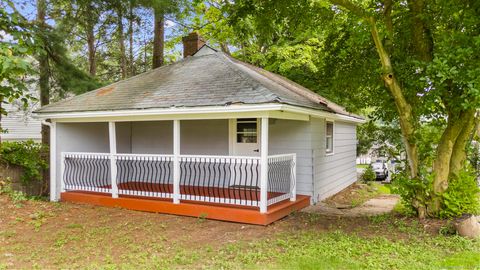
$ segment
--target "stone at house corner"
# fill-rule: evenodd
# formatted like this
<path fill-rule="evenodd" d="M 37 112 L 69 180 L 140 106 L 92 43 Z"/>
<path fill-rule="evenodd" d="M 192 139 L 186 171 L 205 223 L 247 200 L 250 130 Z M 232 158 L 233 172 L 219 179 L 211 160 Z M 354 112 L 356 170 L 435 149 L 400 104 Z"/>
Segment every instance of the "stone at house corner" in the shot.
<path fill-rule="evenodd" d="M 471 215 L 468 217 L 459 219 L 456 223 L 455 226 L 458 233 L 461 236 L 474 239 L 480 238 L 480 224 L 477 217 Z"/>

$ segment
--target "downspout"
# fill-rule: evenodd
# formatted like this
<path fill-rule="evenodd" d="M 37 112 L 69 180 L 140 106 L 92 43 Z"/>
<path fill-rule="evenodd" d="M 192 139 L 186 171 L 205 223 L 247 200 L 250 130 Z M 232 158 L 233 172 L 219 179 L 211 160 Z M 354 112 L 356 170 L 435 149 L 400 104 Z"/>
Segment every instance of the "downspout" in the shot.
<path fill-rule="evenodd" d="M 45 120 L 42 120 L 41 123 L 43 125 L 45 125 L 51 128 L 53 127 L 52 123 L 49 122 Z"/>
<path fill-rule="evenodd" d="M 50 201 L 59 201 L 59 195 L 56 178 L 56 124 L 42 119 L 41 124 L 49 127 L 50 129 L 50 147 L 49 151 L 50 157 L 50 163 L 49 161 L 50 169 Z"/>

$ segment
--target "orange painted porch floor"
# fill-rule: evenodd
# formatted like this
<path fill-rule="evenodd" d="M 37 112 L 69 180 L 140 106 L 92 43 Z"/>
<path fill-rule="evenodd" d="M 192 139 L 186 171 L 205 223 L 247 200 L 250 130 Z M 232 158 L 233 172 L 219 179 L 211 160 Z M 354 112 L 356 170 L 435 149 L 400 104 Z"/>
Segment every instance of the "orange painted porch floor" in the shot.
<path fill-rule="evenodd" d="M 223 187 L 202 187 L 196 186 L 180 185 L 180 193 L 183 195 L 187 195 L 219 198 L 248 200 L 255 201 L 259 201 L 260 195 L 260 190 L 256 188 L 229 187 L 231 188 Z M 130 191 L 135 195 L 135 191 L 155 192 L 162 193 L 173 193 L 173 184 L 168 184 L 154 183 L 138 182 L 128 181 L 130 182 L 119 183 L 118 186 L 119 190 Z M 267 198 L 271 199 L 282 195 L 284 193 L 272 192 L 268 192 Z M 104 186 L 101 188 L 112 188 L 109 184 L 108 186 Z"/>
<path fill-rule="evenodd" d="M 226 221 L 262 225 L 267 225 L 288 215 L 293 212 L 306 207 L 310 204 L 310 196 L 298 195 L 296 201 L 285 200 L 269 206 L 266 214 L 261 214 L 258 207 L 241 206 L 228 204 L 212 203 L 183 200 L 178 204 L 173 204 L 172 199 L 166 199 L 125 195 L 120 195 L 119 198 L 112 198 L 111 194 L 80 191 L 69 191 L 61 193 L 61 201 L 82 203 L 112 207 L 119 207 L 134 210 L 161 213 L 204 218 Z M 201 196 L 205 196 L 208 190 L 200 188 L 194 191 L 193 187 L 181 187 L 181 193 Z M 223 194 L 219 197 L 227 198 L 229 194 L 238 199 L 239 193 L 233 194 L 220 188 L 215 191 L 214 195 Z M 256 198 L 257 194 L 253 194 L 257 191 L 245 192 L 242 190 L 244 199 Z M 267 197 L 272 198 L 278 196 L 276 193 L 269 193 Z M 154 192 L 164 192 L 167 190 L 163 189 Z"/>

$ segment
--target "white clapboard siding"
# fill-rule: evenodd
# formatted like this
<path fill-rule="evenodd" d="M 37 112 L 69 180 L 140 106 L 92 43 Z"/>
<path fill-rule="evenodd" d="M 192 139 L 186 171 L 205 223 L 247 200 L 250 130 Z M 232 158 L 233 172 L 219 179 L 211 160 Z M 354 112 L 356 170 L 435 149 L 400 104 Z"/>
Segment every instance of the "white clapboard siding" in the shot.
<path fill-rule="evenodd" d="M 269 155 L 272 155 L 288 153 L 295 153 L 297 156 L 296 173 L 297 179 L 297 193 L 299 194 L 313 196 L 313 165 L 311 133 L 311 124 L 307 121 L 300 121 L 277 119 L 271 119 L 269 127 Z"/>
<path fill-rule="evenodd" d="M 342 190 L 357 180 L 356 177 L 356 125 L 337 121 L 334 122 L 334 153 L 331 155 L 326 155 L 325 148 L 325 119 L 312 118 L 312 142 L 314 166 L 313 172 L 315 196 L 314 197 L 314 202 L 322 200 Z"/>
<path fill-rule="evenodd" d="M 8 133 L 0 134 L 2 140 L 10 140 L 14 141 L 19 140 L 26 140 L 30 139 L 35 140 L 41 140 L 41 124 L 40 120 L 32 118 L 31 111 L 25 111 L 18 106 L 14 103 L 15 104 L 3 104 L 4 108 L 7 110 L 8 114 L 7 116 L 2 116 L 1 123 L 2 129 L 7 130 Z M 33 109 L 34 105 L 29 110 Z"/>

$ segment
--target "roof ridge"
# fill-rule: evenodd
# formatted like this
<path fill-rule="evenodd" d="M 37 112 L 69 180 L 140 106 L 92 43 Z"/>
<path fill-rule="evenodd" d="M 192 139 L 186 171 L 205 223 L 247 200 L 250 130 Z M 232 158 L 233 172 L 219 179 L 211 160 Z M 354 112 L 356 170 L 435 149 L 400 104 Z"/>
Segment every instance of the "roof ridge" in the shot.
<path fill-rule="evenodd" d="M 244 76 L 241 77 L 247 78 L 252 81 L 254 81 L 261 85 L 268 90 L 268 88 L 261 82 L 254 78 L 249 74 L 243 71 L 237 66 L 233 63 L 241 64 L 242 65 L 270 81 L 285 88 L 289 91 L 302 97 L 306 98 L 315 103 L 324 104 L 317 101 L 307 97 L 295 91 L 288 86 L 282 84 L 275 80 L 270 79 L 260 72 L 257 70 L 259 70 L 273 74 L 278 77 L 283 78 L 279 75 L 272 73 L 260 68 L 244 62 L 226 54 L 222 52 L 219 52 L 228 62 L 236 71 Z M 274 102 L 284 102 L 289 103 L 285 99 L 278 95 L 270 91 L 269 91 L 272 96 L 274 96 Z"/>
<path fill-rule="evenodd" d="M 268 90 L 269 94 L 273 97 L 271 101 L 272 102 L 278 102 L 279 98 L 281 101 L 281 97 L 277 95 L 264 86 L 260 83 L 247 74 L 246 74 L 240 70 L 234 65 L 230 61 L 230 57 L 226 54 L 222 52 L 218 52 L 214 54 L 223 58 L 228 61 L 221 61 L 225 63 L 226 63 L 227 67 L 231 70 L 238 76 L 244 79 L 249 83 L 253 90 L 254 89 L 259 87 L 255 87 L 255 82 L 260 85 L 263 86 L 264 89 Z"/>

